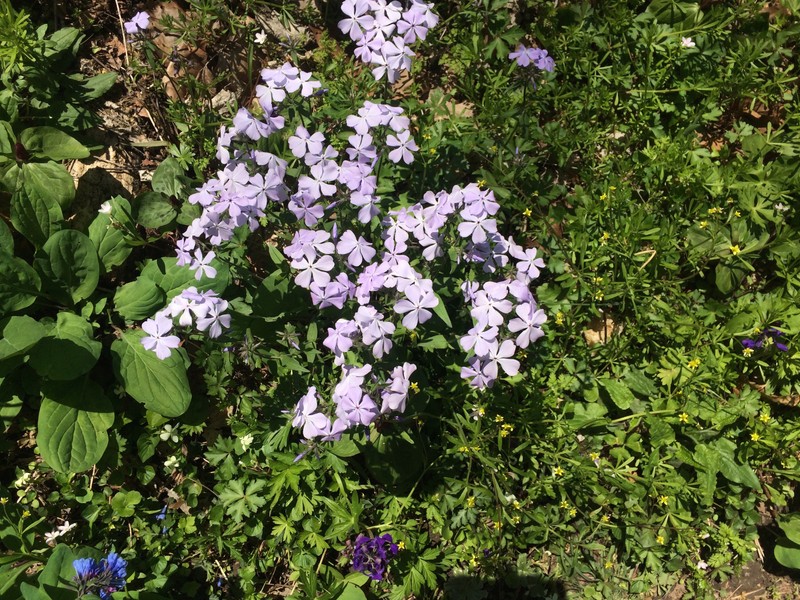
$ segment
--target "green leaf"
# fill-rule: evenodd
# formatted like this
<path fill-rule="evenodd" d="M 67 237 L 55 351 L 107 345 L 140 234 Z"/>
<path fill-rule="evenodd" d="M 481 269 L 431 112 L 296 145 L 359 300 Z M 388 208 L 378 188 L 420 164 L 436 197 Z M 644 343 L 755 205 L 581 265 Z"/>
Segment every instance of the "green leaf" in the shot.
<path fill-rule="evenodd" d="M 117 378 L 123 385 L 128 394 L 147 408 L 166 417 L 176 417 L 181 415 L 188 409 L 191 399 L 191 393 L 181 350 L 173 350 L 171 356 L 161 361 L 154 352 L 146 350 L 140 341 L 145 336 L 145 332 L 129 330 L 123 333 L 120 339 L 114 342 L 111 347 L 114 371 Z"/>
<path fill-rule="evenodd" d="M 142 270 L 141 277 L 149 278 L 165 292 L 168 302 L 189 286 L 194 286 L 200 291 L 213 290 L 219 293 L 223 293 L 228 284 L 230 276 L 229 269 L 226 264 L 215 259 L 210 264 L 217 269 L 217 275 L 213 280 L 203 275 L 199 281 L 195 277 L 195 273 L 185 266 L 177 265 L 177 257 L 166 257 L 155 260 L 149 261 Z"/>
<path fill-rule="evenodd" d="M 633 394 L 625 384 L 619 381 L 610 379 L 598 379 L 598 382 L 605 388 L 614 404 L 619 408 L 625 410 L 629 409 L 635 398 Z"/>
<path fill-rule="evenodd" d="M 433 312 L 450 328 L 452 328 L 452 324 L 446 309 L 443 301 L 439 294 L 436 293 L 434 294 L 438 301 L 437 305 L 433 308 Z"/>
<path fill-rule="evenodd" d="M 24 129 L 20 135 L 20 142 L 31 156 L 37 158 L 48 158 L 56 161 L 87 158 L 90 154 L 88 148 L 69 135 L 58 129 L 47 126 L 41 126 Z"/>
<path fill-rule="evenodd" d="M 156 229 L 167 226 L 173 222 L 177 215 L 177 211 L 173 206 L 168 198 L 164 194 L 157 192 L 147 192 L 138 196 L 132 204 L 133 216 L 137 223 L 146 228 Z"/>
<path fill-rule="evenodd" d="M 118 75 L 114 72 L 108 72 L 96 75 L 86 79 L 83 82 L 83 90 L 82 94 L 83 98 L 87 100 L 96 99 L 100 97 L 112 87 L 116 81 Z"/>
<path fill-rule="evenodd" d="M 790 541 L 796 544 L 800 544 L 800 513 L 795 513 L 781 516 L 778 525 Z"/>
<path fill-rule="evenodd" d="M 71 304 L 89 297 L 98 284 L 100 269 L 97 253 L 90 239 L 84 234 L 75 230 L 64 230 L 56 233 L 45 243 L 36 260 L 36 264 L 43 276 L 47 279 L 50 289 L 58 299 Z"/>
<path fill-rule="evenodd" d="M 111 214 L 99 213 L 89 227 L 89 237 L 96 249 L 104 272 L 108 272 L 114 267 L 123 264 L 132 251 L 132 247 L 127 244 L 125 235 L 122 230 L 113 224 L 132 224 L 130 219 L 131 209 L 129 202 L 121 196 L 117 196 L 109 200 L 111 208 Z"/>
<path fill-rule="evenodd" d="M 794 569 L 800 569 L 800 545 L 794 543 L 790 540 L 786 538 L 778 538 L 774 551 L 775 559 L 783 566 Z"/>
<path fill-rule="evenodd" d="M 14 243 L 13 236 L 9 228 L 6 224 L 4 220 L 0 219 L 0 251 L 6 252 L 9 254 L 13 255 L 14 251 Z"/>
<path fill-rule="evenodd" d="M 72 564 L 76 557 L 70 548 L 64 544 L 58 544 L 50 555 L 44 568 L 38 577 L 38 583 L 42 586 L 68 586 L 72 584 L 72 579 L 75 573 L 74 568 Z"/>
<path fill-rule="evenodd" d="M 108 444 L 107 430 L 113 425 L 114 419 L 113 407 L 100 386 L 86 377 L 69 385 L 52 383 L 44 386 L 43 393 L 44 397 L 39 411 L 37 441 L 42 457 L 51 467 L 60 472 L 71 473 L 86 471 L 101 458 Z"/>
<path fill-rule="evenodd" d="M 11 255 L 4 251 L 0 250 L 0 316 L 26 308 L 35 302 L 41 287 L 41 281 L 38 274 L 24 261 Z"/>
<path fill-rule="evenodd" d="M 57 381 L 65 381 L 74 379 L 89 372 L 99 358 L 103 344 L 93 339 L 93 330 L 90 324 L 80 316 L 67 312 L 59 312 L 55 327 L 31 350 L 29 363 L 40 376 Z"/>
<path fill-rule="evenodd" d="M 0 154 L 9 156 L 13 155 L 16 139 L 11 126 L 7 121 L 0 121 Z"/>
<path fill-rule="evenodd" d="M 14 316 L 0 323 L 0 331 L 3 335 L 0 339 L 0 361 L 2 361 L 26 353 L 29 349 L 35 346 L 46 333 L 46 327 L 29 316 Z"/>
<path fill-rule="evenodd" d="M 748 486 L 754 489 L 760 490 L 761 486 L 757 476 L 748 464 L 741 464 L 736 460 L 735 455 L 736 446 L 733 441 L 726 438 L 719 438 L 714 443 L 712 448 L 717 451 L 719 458 L 719 472 L 730 481 Z"/>
<path fill-rule="evenodd" d="M 73 179 L 62 165 L 52 162 L 45 163 L 30 163 L 22 165 L 22 187 L 30 195 L 34 195 L 56 201 L 62 210 L 68 207 L 74 199 L 76 191 Z"/>
<path fill-rule="evenodd" d="M 367 598 L 363 591 L 358 587 L 349 583 L 345 587 L 341 594 L 338 596 L 336 600 L 367 600 Z"/>
<path fill-rule="evenodd" d="M 218 495 L 220 500 L 226 508 L 226 513 L 232 516 L 236 522 L 240 522 L 244 517 L 248 517 L 259 508 L 266 504 L 266 499 L 257 494 L 267 485 L 264 480 L 259 479 L 248 483 L 246 490 L 240 480 L 232 480 L 224 490 Z"/>
<path fill-rule="evenodd" d="M 608 411 L 601 403 L 597 402 L 584 405 L 576 403 L 574 406 L 574 417 L 568 422 L 576 429 L 580 429 L 584 427 L 597 425 Z"/>
<path fill-rule="evenodd" d="M 139 277 L 134 281 L 124 285 L 118 289 L 114 297 L 114 306 L 117 312 L 126 320 L 133 321 L 145 319 L 151 316 L 166 303 L 166 294 L 152 280 L 144 277 Z"/>
<path fill-rule="evenodd" d="M 44 245 L 52 234 L 60 230 L 63 223 L 63 214 L 61 208 L 56 199 L 48 194 L 40 194 L 37 190 L 20 185 L 11 197 L 10 218 L 15 229 L 23 235 L 37 247 Z"/>
<path fill-rule="evenodd" d="M 624 373 L 623 380 L 632 391 L 645 397 L 650 397 L 658 395 L 658 389 L 656 386 L 648 377 L 644 372 L 635 368 L 631 367 Z"/>
<path fill-rule="evenodd" d="M 117 492 L 112 499 L 111 505 L 116 515 L 123 517 L 129 517 L 135 515 L 135 506 L 141 502 L 142 496 L 140 492 L 134 490 L 126 492 L 124 491 Z"/>
<path fill-rule="evenodd" d="M 170 156 L 162 162 L 153 174 L 152 179 L 152 188 L 155 192 L 159 192 L 167 196 L 183 199 L 191 188 L 191 181 L 185 174 L 178 160 Z"/>

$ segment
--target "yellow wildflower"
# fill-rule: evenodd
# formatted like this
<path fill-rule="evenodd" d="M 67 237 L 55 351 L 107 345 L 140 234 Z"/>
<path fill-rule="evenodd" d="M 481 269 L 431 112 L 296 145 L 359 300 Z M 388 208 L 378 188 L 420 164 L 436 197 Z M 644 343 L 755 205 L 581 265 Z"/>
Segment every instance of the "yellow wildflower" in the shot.
<path fill-rule="evenodd" d="M 519 501 L 518 500 L 514 500 L 512 504 L 513 507 L 518 510 L 521 508 L 521 505 Z"/>
<path fill-rule="evenodd" d="M 527 217 L 531 217 L 532 213 L 531 209 L 530 208 L 526 208 L 522 213 L 524 217 L 529 218 Z"/>
<path fill-rule="evenodd" d="M 564 324 L 564 313 L 560 311 L 558 311 L 555 316 L 555 324 L 559 326 Z"/>
<path fill-rule="evenodd" d="M 560 508 L 565 509 L 569 509 L 570 507 L 570 505 L 568 501 L 562 500 L 560 503 Z"/>
<path fill-rule="evenodd" d="M 751 434 L 750 437 L 752 441 L 757 442 L 761 439 L 761 437 L 757 432 L 756 434 L 755 432 Z"/>
<path fill-rule="evenodd" d="M 689 419 L 689 415 L 687 413 L 683 412 L 679 415 L 679 418 L 680 422 L 685 424 L 688 423 Z"/>
<path fill-rule="evenodd" d="M 665 495 L 661 495 L 659 498 L 659 504 L 663 506 L 667 505 L 669 502 L 669 496 Z"/>
<path fill-rule="evenodd" d="M 437 149 L 435 148 L 430 148 L 428 151 L 428 153 L 432 156 L 437 154 Z"/>
<path fill-rule="evenodd" d="M 569 514 L 571 517 L 575 517 L 577 515 L 577 511 L 574 507 L 570 509 Z"/>
<path fill-rule="evenodd" d="M 687 363 L 687 367 L 691 370 L 693 371 L 697 369 L 701 364 L 701 360 L 698 358 L 694 358 Z"/>
<path fill-rule="evenodd" d="M 603 515 L 601 518 L 601 522 L 607 524 L 610 522 L 610 517 L 607 515 Z"/>
<path fill-rule="evenodd" d="M 31 515 L 30 511 L 26 510 L 25 509 L 22 513 L 22 518 L 26 518 L 31 516 Z"/>
<path fill-rule="evenodd" d="M 422 135 L 422 138 L 425 140 L 429 140 L 431 139 L 431 135 L 428 133 L 426 133 Z"/>
<path fill-rule="evenodd" d="M 469 453 L 470 450 L 468 446 L 463 445 L 459 447 L 459 452 L 465 453 Z"/>
<path fill-rule="evenodd" d="M 471 496 L 467 498 L 467 508 L 471 508 L 475 507 L 476 501 L 475 496 Z"/>
<path fill-rule="evenodd" d="M 741 212 L 738 210 L 737 209 L 734 213 L 734 216 L 737 217 L 741 217 Z"/>
<path fill-rule="evenodd" d="M 663 535 L 658 535 L 656 538 L 657 543 L 661 545 L 662 545 L 665 543 L 665 539 Z"/>
<path fill-rule="evenodd" d="M 0 499 L 0 505 L 4 505 L 8 503 L 8 499 L 7 497 L 3 497 L 1 498 Z"/>
<path fill-rule="evenodd" d="M 704 220 L 699 222 L 699 227 L 702 229 L 706 229 L 708 226 L 708 221 Z"/>
<path fill-rule="evenodd" d="M 558 466 L 554 469 L 553 473 L 555 477 L 560 477 L 564 475 L 564 469 L 559 466 Z"/>
<path fill-rule="evenodd" d="M 606 193 L 602 193 L 600 196 L 600 200 L 602 201 L 606 201 L 608 197 Z"/>
<path fill-rule="evenodd" d="M 511 519 L 513 524 L 519 524 L 521 521 L 521 517 L 517 515 L 514 515 Z"/>
<path fill-rule="evenodd" d="M 607 561 L 603 564 L 606 569 L 610 569 L 613 567 L 613 563 L 611 561 Z"/>
<path fill-rule="evenodd" d="M 609 186 L 609 191 L 613 192 L 617 190 L 616 186 Z"/>
<path fill-rule="evenodd" d="M 476 182 L 476 183 L 479 188 L 483 188 L 486 184 L 487 183 L 485 179 L 481 179 Z"/>
<path fill-rule="evenodd" d="M 593 277 L 593 283 L 597 284 L 601 284 L 604 280 L 604 278 L 602 277 L 597 276 Z"/>
<path fill-rule="evenodd" d="M 508 436 L 514 429 L 513 425 L 507 424 L 503 424 L 501 428 L 500 435 L 504 438 Z"/>
<path fill-rule="evenodd" d="M 729 249 L 732 255 L 736 256 L 736 255 L 740 254 L 741 250 L 738 244 L 734 245 L 730 245 Z"/>
<path fill-rule="evenodd" d="M 594 296 L 595 300 L 600 301 L 602 301 L 604 298 L 604 293 L 601 291 L 597 291 Z"/>
<path fill-rule="evenodd" d="M 412 392 L 417 393 L 419 393 L 419 386 L 417 382 L 411 382 L 409 386 Z"/>
<path fill-rule="evenodd" d="M 770 415 L 766 413 L 761 413 L 759 417 L 759 420 L 763 423 L 768 423 L 770 420 Z"/>
<path fill-rule="evenodd" d="M 748 358 L 752 356 L 753 353 L 753 349 L 751 348 L 743 348 L 743 350 L 742 352 L 744 357 Z"/>
<path fill-rule="evenodd" d="M 609 240 L 611 236 L 608 232 L 604 232 L 601 236 L 600 240 L 600 244 L 602 245 L 606 245 L 607 241 Z"/>
<path fill-rule="evenodd" d="M 405 543 L 402 540 L 397 543 L 397 546 L 399 550 L 404 550 L 406 547 Z"/>
<path fill-rule="evenodd" d="M 496 423 L 500 423 L 504 422 L 504 418 L 503 416 L 498 414 L 499 415 L 495 415 L 494 420 Z"/>
<path fill-rule="evenodd" d="M 592 452 L 591 454 L 590 452 L 590 459 L 593 461 L 598 461 L 600 458 L 600 454 L 596 452 Z"/>

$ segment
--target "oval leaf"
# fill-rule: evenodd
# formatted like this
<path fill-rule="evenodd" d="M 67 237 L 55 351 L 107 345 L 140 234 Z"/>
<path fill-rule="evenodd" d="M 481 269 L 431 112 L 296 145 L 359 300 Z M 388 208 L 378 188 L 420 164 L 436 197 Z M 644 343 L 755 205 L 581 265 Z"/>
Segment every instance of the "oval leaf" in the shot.
<path fill-rule="evenodd" d="M 23 309 L 33 304 L 41 287 L 41 282 L 39 276 L 26 262 L 0 250 L 0 316 L 12 312 Z"/>
<path fill-rule="evenodd" d="M 72 473 L 84 471 L 92 467 L 102 456 L 108 444 L 108 430 L 114 423 L 113 406 L 98 384 L 86 378 L 71 385 L 55 384 L 46 385 L 43 391 L 44 396 L 39 413 L 37 441 L 43 459 L 58 472 Z"/>
<path fill-rule="evenodd" d="M 3 323 L 0 323 L 0 333 L 2 333 L 2 338 L 0 338 L 0 361 L 23 354 L 39 342 L 46 332 L 45 326 L 28 316 L 15 316 L 8 319 Z"/>
<path fill-rule="evenodd" d="M 67 302 L 77 302 L 88 297 L 98 284 L 100 268 L 97 253 L 90 239 L 84 234 L 74 230 L 63 230 L 52 236 L 43 247 L 43 251 L 35 261 L 41 273 L 47 278 L 53 292 L 58 298 Z"/>
<path fill-rule="evenodd" d="M 29 189 L 24 186 L 19 186 L 16 192 L 12 195 L 10 215 L 11 221 L 16 230 L 24 236 L 37 247 L 43 246 L 50 236 L 61 229 L 63 221 L 63 214 L 60 206 L 56 200 L 47 195 L 40 195 L 34 190 Z"/>
<path fill-rule="evenodd" d="M 114 223 L 130 223 L 130 205 L 126 199 L 120 196 L 116 196 L 109 201 L 111 208 L 111 214 L 99 213 L 89 227 L 89 237 L 96 249 L 104 272 L 108 272 L 114 267 L 123 264 L 132 251 L 132 247 L 127 244 L 125 236 L 122 230 L 114 225 Z"/>
<path fill-rule="evenodd" d="M 126 284 L 119 288 L 114 297 L 114 304 L 117 311 L 124 319 L 132 321 L 145 319 L 151 316 L 166 303 L 166 295 L 151 279 L 141 277 L 136 280 Z"/>
<path fill-rule="evenodd" d="M 177 211 L 172 205 L 168 198 L 159 192 L 147 192 L 137 197 L 133 204 L 133 215 L 137 223 L 146 228 L 157 229 L 168 225 L 173 222 L 177 215 Z"/>
<path fill-rule="evenodd" d="M 22 185 L 29 195 L 35 195 L 53 200 L 63 209 L 67 208 L 74 199 L 76 192 L 73 179 L 62 165 L 52 162 L 46 163 L 31 163 L 22 165 Z"/>
<path fill-rule="evenodd" d="M 111 347 L 115 374 L 129 395 L 149 409 L 167 417 L 176 417 L 181 415 L 187 410 L 191 400 L 191 395 L 185 365 L 180 351 L 173 351 L 170 357 L 161 361 L 155 353 L 145 349 L 140 340 L 146 335 L 141 331 L 126 331 L 119 340 L 115 341 Z"/>
<path fill-rule="evenodd" d="M 47 158 L 58 161 L 62 160 L 87 158 L 90 154 L 88 148 L 69 135 L 58 129 L 46 126 L 25 129 L 20 135 L 20 141 L 24 147 L 34 158 Z"/>
<path fill-rule="evenodd" d="M 80 316 L 67 312 L 58 313 L 56 325 L 31 351 L 29 363 L 40 376 L 53 380 L 65 381 L 74 379 L 89 372 L 99 358 L 102 347 L 101 343 L 93 339 L 93 330 L 90 324 Z"/>
<path fill-rule="evenodd" d="M 605 388 L 614 404 L 619 408 L 625 410 L 629 409 L 635 398 L 633 394 L 627 386 L 619 381 L 610 379 L 599 379 L 598 382 Z"/>

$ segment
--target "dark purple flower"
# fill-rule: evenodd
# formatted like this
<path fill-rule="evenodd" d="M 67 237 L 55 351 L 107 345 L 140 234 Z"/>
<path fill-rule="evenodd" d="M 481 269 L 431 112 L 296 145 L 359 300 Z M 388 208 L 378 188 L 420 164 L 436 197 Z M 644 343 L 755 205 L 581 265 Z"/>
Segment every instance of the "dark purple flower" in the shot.
<path fill-rule="evenodd" d="M 372 539 L 359 533 L 355 541 L 352 560 L 354 570 L 364 573 L 374 580 L 378 581 L 383 580 L 389 559 L 397 554 L 398 548 L 389 533 Z"/>

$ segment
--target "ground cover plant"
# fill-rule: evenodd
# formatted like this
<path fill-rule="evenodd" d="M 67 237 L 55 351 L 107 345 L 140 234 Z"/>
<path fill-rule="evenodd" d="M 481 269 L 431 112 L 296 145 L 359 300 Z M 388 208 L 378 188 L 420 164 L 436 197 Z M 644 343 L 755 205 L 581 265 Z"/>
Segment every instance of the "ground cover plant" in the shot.
<path fill-rule="evenodd" d="M 0 598 L 489 598 L 711 597 L 748 562 L 767 559 L 800 569 L 797 519 L 800 287 L 797 191 L 800 185 L 796 63 L 800 24 L 798 3 L 614 2 L 399 1 L 118 3 L 110 14 L 86 0 L 61 17 L 86 30 L 53 27 L 48 15 L 0 0 L 0 55 L 5 89 L 0 94 L 0 413 L 7 462 L 0 471 Z M 62 163 L 102 151 L 92 135 L 104 95 L 140 94 L 164 119 L 163 153 L 140 188 L 87 207 Z M 121 75 L 80 71 L 76 58 L 93 53 L 85 35 L 122 44 Z"/>

